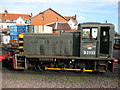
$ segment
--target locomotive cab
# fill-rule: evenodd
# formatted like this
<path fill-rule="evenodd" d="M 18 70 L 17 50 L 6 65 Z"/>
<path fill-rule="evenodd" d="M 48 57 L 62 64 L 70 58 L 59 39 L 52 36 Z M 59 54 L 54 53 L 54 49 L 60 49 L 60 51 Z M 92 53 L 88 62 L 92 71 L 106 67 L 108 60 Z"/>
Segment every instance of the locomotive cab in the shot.
<path fill-rule="evenodd" d="M 81 34 L 82 32 L 81 39 L 81 48 L 80 52 L 81 51 L 80 53 L 81 57 L 108 57 L 106 58 L 112 57 L 113 45 L 113 38 L 112 38 L 114 34 L 114 26 L 112 24 L 104 23 L 106 24 L 96 23 L 83 23 L 81 26 Z"/>

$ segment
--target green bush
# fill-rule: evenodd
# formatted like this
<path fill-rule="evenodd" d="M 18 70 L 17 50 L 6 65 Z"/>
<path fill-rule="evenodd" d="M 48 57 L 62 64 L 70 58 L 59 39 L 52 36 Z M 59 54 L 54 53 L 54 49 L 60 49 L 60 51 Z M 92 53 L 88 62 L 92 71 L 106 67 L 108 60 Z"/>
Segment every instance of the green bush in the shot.
<path fill-rule="evenodd" d="M 120 33 L 119 35 L 116 31 L 115 36 L 116 37 L 120 37 Z"/>

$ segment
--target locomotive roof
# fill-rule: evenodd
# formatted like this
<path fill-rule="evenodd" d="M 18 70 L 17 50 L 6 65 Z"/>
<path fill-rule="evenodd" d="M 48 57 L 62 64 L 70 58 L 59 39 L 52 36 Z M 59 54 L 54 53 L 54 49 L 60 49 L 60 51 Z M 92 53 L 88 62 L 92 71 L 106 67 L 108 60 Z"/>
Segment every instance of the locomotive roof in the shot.
<path fill-rule="evenodd" d="M 97 25 L 114 25 L 111 23 L 105 23 L 93 22 L 89 22 L 85 23 L 82 23 L 82 25 L 90 25 L 88 24 Z"/>

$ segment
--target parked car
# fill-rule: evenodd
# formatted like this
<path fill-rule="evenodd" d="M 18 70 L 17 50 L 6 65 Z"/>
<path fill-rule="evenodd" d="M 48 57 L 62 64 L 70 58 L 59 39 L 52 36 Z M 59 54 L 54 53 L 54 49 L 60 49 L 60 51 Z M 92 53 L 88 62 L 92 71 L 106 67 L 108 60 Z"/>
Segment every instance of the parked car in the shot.
<path fill-rule="evenodd" d="M 114 49 L 120 49 L 120 37 L 116 37 L 114 38 L 115 42 L 114 45 Z"/>

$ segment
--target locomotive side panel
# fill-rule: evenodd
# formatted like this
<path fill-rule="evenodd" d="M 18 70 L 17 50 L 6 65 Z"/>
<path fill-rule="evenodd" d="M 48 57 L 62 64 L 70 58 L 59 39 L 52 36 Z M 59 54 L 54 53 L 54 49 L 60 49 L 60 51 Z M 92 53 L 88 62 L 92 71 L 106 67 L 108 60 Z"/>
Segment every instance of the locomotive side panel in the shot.
<path fill-rule="evenodd" d="M 26 34 L 24 37 L 24 42 L 28 42 L 23 44 L 25 45 L 23 45 L 24 47 L 24 52 L 29 55 L 30 53 L 30 55 L 35 53 L 35 47 L 34 38 L 32 37 L 35 37 L 31 34 Z"/>
<path fill-rule="evenodd" d="M 24 34 L 24 48 L 25 54 L 30 55 L 37 55 L 52 56 L 80 56 L 80 33 L 63 33 L 61 34 Z"/>

